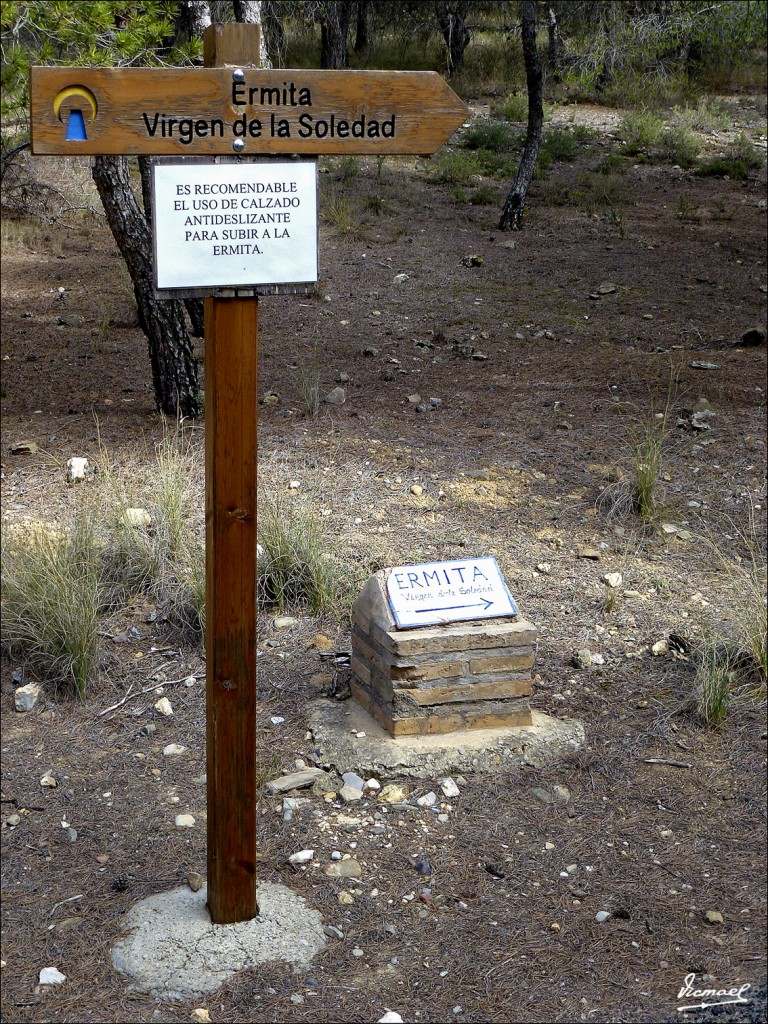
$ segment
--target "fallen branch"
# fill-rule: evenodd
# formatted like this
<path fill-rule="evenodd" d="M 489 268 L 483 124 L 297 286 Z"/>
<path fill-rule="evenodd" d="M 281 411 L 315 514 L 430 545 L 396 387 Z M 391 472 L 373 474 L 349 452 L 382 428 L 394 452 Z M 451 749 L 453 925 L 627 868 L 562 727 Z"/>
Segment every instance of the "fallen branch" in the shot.
<path fill-rule="evenodd" d="M 175 680 L 158 681 L 151 685 L 132 693 L 132 685 L 126 694 L 120 701 L 98 713 L 97 717 L 102 717 L 110 712 L 115 710 L 124 705 L 128 700 L 151 692 L 163 687 L 175 685 L 185 682 L 192 675 L 196 679 L 200 679 L 205 677 L 205 673 L 190 674 Z"/>
<path fill-rule="evenodd" d="M 693 767 L 692 764 L 680 761 L 660 758 L 651 758 L 645 759 L 645 763 L 652 764 L 657 764 L 689 769 Z"/>
<path fill-rule="evenodd" d="M 58 902 L 53 906 L 49 912 L 48 917 L 52 916 L 55 911 L 60 907 L 65 904 L 70 902 L 77 901 L 83 898 L 83 894 L 79 894 Z"/>

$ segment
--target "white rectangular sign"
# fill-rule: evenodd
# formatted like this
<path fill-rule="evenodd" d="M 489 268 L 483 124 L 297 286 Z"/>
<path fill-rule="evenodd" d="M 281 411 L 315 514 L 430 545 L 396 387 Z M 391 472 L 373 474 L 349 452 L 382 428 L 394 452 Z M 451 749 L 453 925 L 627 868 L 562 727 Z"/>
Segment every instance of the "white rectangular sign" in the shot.
<path fill-rule="evenodd" d="M 397 627 L 406 628 L 477 619 L 516 615 L 517 607 L 506 586 L 495 558 L 482 558 L 401 566 L 388 570 L 387 587 L 389 600 Z"/>
<path fill-rule="evenodd" d="M 220 288 L 317 282 L 317 182 L 315 161 L 270 161 L 220 164 L 208 163 L 160 163 L 153 166 L 156 286 L 160 289 Z"/>

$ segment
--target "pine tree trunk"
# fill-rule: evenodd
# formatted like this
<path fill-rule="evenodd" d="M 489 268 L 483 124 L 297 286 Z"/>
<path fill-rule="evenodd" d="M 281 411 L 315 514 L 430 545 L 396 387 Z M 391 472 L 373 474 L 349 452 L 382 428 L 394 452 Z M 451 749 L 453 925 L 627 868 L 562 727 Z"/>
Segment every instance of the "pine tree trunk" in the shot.
<path fill-rule="evenodd" d="M 134 194 L 126 157 L 98 156 L 94 161 L 92 173 L 110 228 L 128 268 L 134 287 L 140 325 L 147 336 L 157 408 L 166 415 L 179 418 L 196 417 L 201 413 L 197 365 L 186 326 L 183 303 L 177 300 L 164 301 L 155 299 L 151 228 Z"/>
<path fill-rule="evenodd" d="M 369 0 L 357 0 L 356 9 L 356 30 L 354 48 L 355 53 L 358 54 L 368 50 L 370 44 L 369 21 L 369 12 L 370 4 Z"/>
<path fill-rule="evenodd" d="M 548 45 L 547 62 L 549 72 L 553 81 L 560 81 L 560 64 L 563 53 L 563 44 L 556 13 L 551 6 L 548 9 Z"/>
<path fill-rule="evenodd" d="M 352 7 L 352 0 L 325 0 L 320 13 L 321 27 L 321 69 L 345 69 L 348 65 L 347 37 Z"/>
<path fill-rule="evenodd" d="M 436 0 L 435 9 L 440 28 L 447 46 L 448 54 L 447 72 L 449 76 L 459 75 L 463 67 L 464 52 L 471 39 L 471 33 L 464 23 L 471 4 L 471 0 L 463 0 L 451 3 L 446 0 Z"/>
<path fill-rule="evenodd" d="M 526 142 L 516 178 L 504 204 L 499 223 L 499 230 L 520 230 L 522 226 L 522 215 L 527 194 L 533 175 L 540 145 L 543 123 L 543 74 L 536 43 L 536 9 L 535 0 L 525 0 L 522 4 L 522 29 L 521 34 L 526 73 L 528 97 L 528 120 Z"/>

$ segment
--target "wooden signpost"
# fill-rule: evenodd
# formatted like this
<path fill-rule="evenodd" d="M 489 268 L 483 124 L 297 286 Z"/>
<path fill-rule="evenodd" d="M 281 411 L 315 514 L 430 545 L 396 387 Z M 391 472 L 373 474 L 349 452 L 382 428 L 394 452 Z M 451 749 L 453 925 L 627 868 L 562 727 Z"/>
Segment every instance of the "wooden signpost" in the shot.
<path fill-rule="evenodd" d="M 199 259 L 233 258 L 232 270 L 221 269 L 220 277 L 160 278 L 160 295 L 166 297 L 194 288 L 209 290 L 205 303 L 206 385 L 206 629 L 208 906 L 214 923 L 225 925 L 257 916 L 256 807 L 258 796 L 256 749 L 256 546 L 258 294 L 307 288 L 312 266 L 285 268 L 285 285 L 278 282 L 264 242 L 277 242 L 273 235 L 219 238 L 218 231 L 265 230 L 249 216 L 265 207 L 246 207 L 245 197 L 260 195 L 258 184 L 268 180 L 249 171 L 232 178 L 233 154 L 242 158 L 294 154 L 432 154 L 468 118 L 467 108 L 437 74 L 431 72 L 267 71 L 250 66 L 259 51 L 259 26 L 243 24 L 216 25 L 205 30 L 203 69 L 113 69 L 38 67 L 30 71 L 32 151 L 35 155 L 137 154 L 184 157 L 230 157 L 229 161 L 194 177 L 184 162 L 175 181 L 172 168 L 164 170 L 163 184 L 179 190 L 173 202 L 185 202 L 185 186 L 200 186 L 198 197 L 238 203 L 225 208 L 172 211 L 177 214 L 224 216 L 236 219 L 177 226 L 180 242 L 219 247 Z M 303 179 L 278 170 L 272 177 L 272 195 L 280 181 L 283 196 L 300 198 Z M 280 222 L 289 237 L 291 227 L 310 232 L 297 207 L 279 207 L 297 218 Z M 196 228 L 210 237 L 183 237 Z M 252 270 L 240 270 L 239 258 L 246 257 Z M 164 273 L 167 266 L 160 251 L 155 254 Z M 230 252 L 242 245 L 260 250 Z"/>

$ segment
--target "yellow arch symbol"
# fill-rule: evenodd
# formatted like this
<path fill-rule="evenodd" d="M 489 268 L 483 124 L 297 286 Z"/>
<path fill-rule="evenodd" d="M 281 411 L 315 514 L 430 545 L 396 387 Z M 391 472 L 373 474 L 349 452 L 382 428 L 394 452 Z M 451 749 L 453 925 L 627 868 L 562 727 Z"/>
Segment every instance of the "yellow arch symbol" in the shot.
<path fill-rule="evenodd" d="M 92 92 L 84 86 L 72 86 L 64 89 L 59 92 L 54 99 L 53 104 L 54 115 L 63 122 L 60 112 L 63 102 L 73 97 L 82 99 L 90 110 L 90 116 L 87 120 L 92 120 L 96 118 L 98 107 L 96 99 Z"/>

